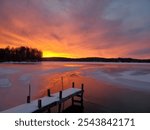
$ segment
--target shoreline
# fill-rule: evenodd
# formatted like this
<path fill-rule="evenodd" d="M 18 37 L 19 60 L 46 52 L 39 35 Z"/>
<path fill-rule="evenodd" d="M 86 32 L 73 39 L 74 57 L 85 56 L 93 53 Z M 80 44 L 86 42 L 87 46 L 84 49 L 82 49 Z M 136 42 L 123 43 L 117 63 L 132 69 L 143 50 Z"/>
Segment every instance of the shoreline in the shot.
<path fill-rule="evenodd" d="M 50 62 L 55 63 L 53 62 L 60 63 L 58 62 L 63 63 L 85 63 L 96 64 L 94 63 L 101 64 L 150 64 L 150 62 L 106 62 L 92 61 L 39 61 L 35 62 L 29 61 L 30 62 L 26 61 L 20 61 L 22 62 L 14 61 L 8 61 L 6 62 L 0 62 L 0 64 L 37 64 L 41 63 Z"/>

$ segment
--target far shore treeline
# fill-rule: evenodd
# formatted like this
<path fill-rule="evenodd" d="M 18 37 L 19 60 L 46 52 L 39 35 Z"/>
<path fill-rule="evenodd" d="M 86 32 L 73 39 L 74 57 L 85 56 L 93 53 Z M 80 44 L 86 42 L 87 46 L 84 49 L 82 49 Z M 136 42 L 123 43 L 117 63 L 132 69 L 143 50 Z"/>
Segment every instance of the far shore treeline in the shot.
<path fill-rule="evenodd" d="M 16 61 L 20 62 L 25 61 L 30 62 L 35 61 L 33 62 L 40 61 L 41 61 L 42 57 L 42 51 L 38 50 L 39 49 L 32 48 L 21 46 L 22 47 L 15 48 L 11 47 L 13 48 L 8 47 L 4 48 L 0 48 L 0 62 L 11 61 Z"/>
<path fill-rule="evenodd" d="M 17 62 L 34 62 L 45 61 L 66 62 L 116 62 L 137 63 L 150 63 L 150 59 L 142 59 L 126 58 L 109 58 L 95 57 L 79 58 L 74 58 L 58 57 L 48 57 L 46 58 L 42 57 L 42 51 L 39 50 L 35 48 L 31 48 L 22 46 L 21 47 L 13 48 L 14 47 L 10 48 L 9 46 L 5 48 L 0 48 L 0 62 L 10 62 L 8 61 Z"/>
<path fill-rule="evenodd" d="M 109 58 L 95 57 L 80 58 L 72 58 L 58 57 L 52 57 L 48 58 L 42 58 L 43 61 L 53 61 L 58 62 L 56 61 L 60 62 L 58 61 L 65 62 L 106 62 L 111 63 L 109 62 L 124 63 L 150 63 L 150 59 L 140 59 L 126 58 Z"/>

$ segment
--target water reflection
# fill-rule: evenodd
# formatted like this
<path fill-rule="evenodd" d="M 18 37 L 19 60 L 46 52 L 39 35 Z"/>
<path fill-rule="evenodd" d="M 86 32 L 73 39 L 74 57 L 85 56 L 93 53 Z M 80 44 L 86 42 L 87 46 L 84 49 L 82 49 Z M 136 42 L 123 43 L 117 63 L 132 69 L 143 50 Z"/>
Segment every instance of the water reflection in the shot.
<path fill-rule="evenodd" d="M 145 82 L 149 80 L 150 69 L 150 65 L 144 64 L 111 64 L 89 63 L 70 63 L 62 62 L 64 63 L 58 62 L 46 62 L 39 64 L 33 64 L 35 65 L 30 64 L 26 65 L 27 64 L 0 64 L 0 71 L 4 73 L 0 73 L 0 79 L 7 79 L 11 82 L 11 86 L 7 87 L 0 87 L 0 111 L 4 110 L 9 108 L 26 102 L 26 98 L 28 94 L 28 88 L 29 82 L 31 85 L 31 96 L 32 100 L 39 98 L 47 94 L 47 89 L 50 88 L 53 94 L 54 93 L 64 89 L 71 87 L 73 81 L 76 87 L 80 88 L 83 82 L 85 86 L 84 103 L 84 109 L 81 111 L 88 112 L 150 112 L 150 106 L 149 102 L 150 98 L 150 93 L 149 88 L 140 88 L 140 89 L 132 87 L 132 83 L 138 82 L 133 80 L 132 79 L 131 86 L 126 87 L 128 86 L 115 81 L 115 78 L 124 78 L 122 73 L 129 71 L 134 71 L 133 76 L 145 76 L 144 82 L 139 82 L 144 85 L 150 86 L 149 82 Z M 64 103 L 66 108 L 67 106 L 68 103 Z M 62 83 L 62 76 L 63 78 L 63 86 Z"/>

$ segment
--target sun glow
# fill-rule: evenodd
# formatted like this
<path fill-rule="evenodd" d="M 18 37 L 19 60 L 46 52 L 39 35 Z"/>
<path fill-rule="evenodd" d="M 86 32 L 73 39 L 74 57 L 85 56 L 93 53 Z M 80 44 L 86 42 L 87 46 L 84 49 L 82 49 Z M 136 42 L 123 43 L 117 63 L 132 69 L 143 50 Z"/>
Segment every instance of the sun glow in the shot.
<path fill-rule="evenodd" d="M 43 51 L 43 57 L 71 57 L 71 55 L 70 54 L 60 53 L 53 52 L 49 51 Z"/>

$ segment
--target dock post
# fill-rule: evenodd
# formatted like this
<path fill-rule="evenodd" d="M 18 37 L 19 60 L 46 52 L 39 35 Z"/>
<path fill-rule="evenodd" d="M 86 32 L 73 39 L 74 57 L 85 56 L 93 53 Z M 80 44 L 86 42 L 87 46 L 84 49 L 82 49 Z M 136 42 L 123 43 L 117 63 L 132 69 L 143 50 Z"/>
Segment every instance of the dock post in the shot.
<path fill-rule="evenodd" d="M 74 104 L 74 97 L 70 98 L 72 99 L 72 107 Z M 74 82 L 72 82 L 72 88 L 76 87 L 75 86 Z"/>
<path fill-rule="evenodd" d="M 72 88 L 76 87 L 75 86 L 74 82 L 72 82 Z"/>
<path fill-rule="evenodd" d="M 84 93 L 84 84 L 81 84 L 81 89 Z"/>
<path fill-rule="evenodd" d="M 29 83 L 29 95 L 27 97 L 27 103 L 30 103 L 31 101 L 31 87 Z"/>
<path fill-rule="evenodd" d="M 82 90 L 81 95 L 81 107 L 83 107 L 83 100 L 84 88 L 84 84 L 81 84 L 81 92 Z"/>
<path fill-rule="evenodd" d="M 62 91 L 60 91 L 59 94 L 59 99 L 60 103 L 59 101 L 58 111 L 60 114 L 61 110 L 61 103 L 62 95 Z"/>
<path fill-rule="evenodd" d="M 30 96 L 27 96 L 27 103 L 30 103 Z"/>
<path fill-rule="evenodd" d="M 51 93 L 49 88 L 47 91 L 48 97 L 51 97 Z"/>
<path fill-rule="evenodd" d="M 41 108 L 42 106 L 42 100 L 40 98 L 38 101 L 38 108 Z"/>
<path fill-rule="evenodd" d="M 60 91 L 59 94 L 59 98 L 61 101 L 62 97 L 62 91 Z"/>

